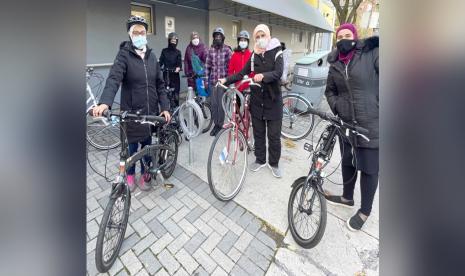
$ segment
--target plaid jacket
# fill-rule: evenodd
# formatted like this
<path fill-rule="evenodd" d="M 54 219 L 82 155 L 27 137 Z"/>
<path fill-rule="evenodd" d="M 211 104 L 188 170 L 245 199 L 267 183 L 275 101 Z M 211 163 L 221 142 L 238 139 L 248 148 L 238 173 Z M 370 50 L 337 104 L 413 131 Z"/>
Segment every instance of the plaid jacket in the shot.
<path fill-rule="evenodd" d="M 224 44 L 221 48 L 210 47 L 208 51 L 206 61 L 205 72 L 210 84 L 215 84 L 219 78 L 223 78 L 227 77 L 228 73 L 228 68 L 231 56 L 232 56 L 232 51 L 230 47 Z"/>

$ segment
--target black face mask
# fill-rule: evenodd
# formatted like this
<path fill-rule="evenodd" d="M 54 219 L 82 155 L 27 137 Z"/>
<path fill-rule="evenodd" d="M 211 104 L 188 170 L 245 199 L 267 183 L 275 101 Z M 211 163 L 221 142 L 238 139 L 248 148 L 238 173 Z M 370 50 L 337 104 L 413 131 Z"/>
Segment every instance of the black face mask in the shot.
<path fill-rule="evenodd" d="M 168 46 L 170 47 L 168 48 L 173 48 L 174 50 L 177 46 L 177 44 L 176 43 L 172 43 L 170 42 Z"/>
<path fill-rule="evenodd" d="M 355 48 L 356 42 L 355 40 L 343 39 L 339 41 L 338 41 L 336 45 L 338 50 L 343 54 L 346 54 L 353 50 Z"/>
<path fill-rule="evenodd" d="M 214 45 L 217 46 L 221 46 L 223 44 L 223 40 L 221 39 L 214 39 L 213 42 Z"/>

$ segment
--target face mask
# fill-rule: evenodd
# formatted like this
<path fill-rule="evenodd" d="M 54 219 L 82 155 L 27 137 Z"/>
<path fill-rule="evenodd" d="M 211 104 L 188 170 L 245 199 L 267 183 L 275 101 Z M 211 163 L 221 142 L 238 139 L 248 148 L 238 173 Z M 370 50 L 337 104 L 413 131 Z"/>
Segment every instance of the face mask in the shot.
<path fill-rule="evenodd" d="M 266 47 L 268 43 L 267 39 L 265 38 L 261 38 L 257 40 L 257 43 L 258 47 L 263 49 L 266 48 Z"/>
<path fill-rule="evenodd" d="M 192 42 L 192 44 L 196 46 L 199 45 L 200 40 L 198 39 L 193 39 Z"/>
<path fill-rule="evenodd" d="M 246 49 L 248 45 L 248 42 L 246 41 L 240 41 L 239 43 L 239 47 L 242 49 Z"/>
<path fill-rule="evenodd" d="M 218 46 L 222 45 L 223 42 L 222 39 L 214 39 L 214 43 L 217 47 Z"/>
<path fill-rule="evenodd" d="M 353 50 L 356 44 L 356 42 L 355 40 L 343 39 L 339 41 L 338 41 L 336 45 L 338 50 L 343 54 L 346 54 Z"/>
<path fill-rule="evenodd" d="M 146 36 L 136 36 L 132 38 L 132 42 L 135 47 L 139 49 L 146 45 L 147 43 Z"/>

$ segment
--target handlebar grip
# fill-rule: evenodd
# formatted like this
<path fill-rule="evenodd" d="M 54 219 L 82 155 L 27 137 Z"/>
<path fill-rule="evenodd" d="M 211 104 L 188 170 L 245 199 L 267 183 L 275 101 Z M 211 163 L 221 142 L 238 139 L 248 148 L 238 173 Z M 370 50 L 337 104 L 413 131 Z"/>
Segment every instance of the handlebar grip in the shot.
<path fill-rule="evenodd" d="M 162 123 L 166 123 L 166 121 L 165 117 L 153 115 L 144 115 L 143 117 L 148 121 L 154 121 Z"/>
<path fill-rule="evenodd" d="M 364 128 L 359 126 L 355 126 L 355 130 L 359 133 L 364 135 L 368 135 L 369 134 L 369 130 L 368 130 Z"/>

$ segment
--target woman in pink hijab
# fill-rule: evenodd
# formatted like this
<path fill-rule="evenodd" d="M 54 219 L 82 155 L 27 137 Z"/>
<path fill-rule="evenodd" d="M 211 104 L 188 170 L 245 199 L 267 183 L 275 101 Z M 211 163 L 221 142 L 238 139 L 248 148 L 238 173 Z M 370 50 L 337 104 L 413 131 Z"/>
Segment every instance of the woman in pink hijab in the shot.
<path fill-rule="evenodd" d="M 283 105 L 282 96 L 280 88 L 280 80 L 283 70 L 283 59 L 281 45 L 278 39 L 271 37 L 269 27 L 263 24 L 259 24 L 255 29 L 253 33 L 254 45 L 254 50 L 251 57 L 244 67 L 240 72 L 225 79 L 218 80 L 224 84 L 233 83 L 241 79 L 246 75 L 253 76 L 254 81 L 261 84 L 261 88 L 254 86 L 250 86 L 251 92 L 250 109 L 252 117 L 252 123 L 255 142 L 255 151 L 256 161 L 249 167 L 253 171 L 257 171 L 266 165 L 266 138 L 268 138 L 268 166 L 274 176 L 278 178 L 282 177 L 282 173 L 279 167 L 279 161 L 281 154 L 281 142 L 280 138 L 281 132 L 283 111 L 282 107 Z"/>

